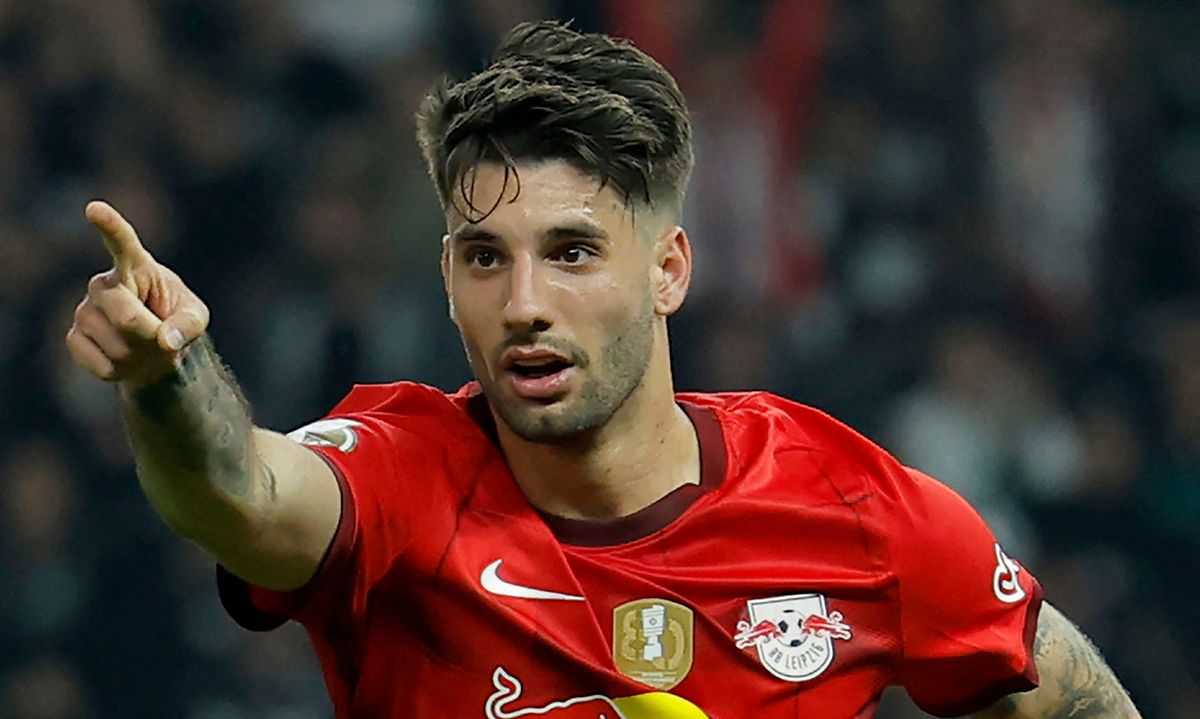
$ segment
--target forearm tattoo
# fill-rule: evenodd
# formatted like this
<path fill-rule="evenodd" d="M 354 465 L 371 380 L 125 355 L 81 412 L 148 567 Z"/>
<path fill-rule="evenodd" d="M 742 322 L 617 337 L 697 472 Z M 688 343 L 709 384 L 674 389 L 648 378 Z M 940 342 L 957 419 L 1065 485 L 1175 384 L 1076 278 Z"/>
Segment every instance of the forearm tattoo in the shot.
<path fill-rule="evenodd" d="M 1064 616 L 1051 605 L 1045 604 L 1041 612 L 1035 642 L 1035 655 L 1040 677 L 1039 688 L 1028 693 L 1012 695 L 978 716 L 984 719 L 1137 719 L 1140 715 L 1113 672 L 1106 665 L 1095 646 Z"/>
<path fill-rule="evenodd" d="M 231 372 L 223 365 L 206 335 L 190 345 L 183 353 L 179 369 L 150 386 L 125 395 L 125 412 L 130 439 L 143 483 L 205 483 L 225 496 L 239 498 L 250 496 L 253 490 L 252 425 L 246 401 Z M 146 486 L 153 502 L 154 487 Z"/>

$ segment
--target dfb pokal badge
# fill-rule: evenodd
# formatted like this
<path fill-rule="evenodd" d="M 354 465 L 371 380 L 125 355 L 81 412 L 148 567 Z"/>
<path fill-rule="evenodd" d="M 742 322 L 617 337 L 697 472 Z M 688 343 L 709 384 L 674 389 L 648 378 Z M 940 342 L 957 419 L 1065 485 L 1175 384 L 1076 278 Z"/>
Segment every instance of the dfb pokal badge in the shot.
<path fill-rule="evenodd" d="M 624 675 L 660 690 L 668 690 L 679 684 L 687 675 L 693 665 L 693 611 L 689 608 L 669 600 L 653 598 L 635 600 L 616 607 L 613 616 L 613 656 L 616 667 Z"/>
<path fill-rule="evenodd" d="M 851 629 L 840 612 L 828 612 L 826 598 L 819 594 L 796 594 L 748 601 L 747 605 L 748 621 L 739 621 L 734 639 L 738 648 L 755 647 L 761 663 L 774 677 L 793 682 L 803 682 L 815 678 L 831 665 L 834 657 L 834 639 L 847 640 L 851 638 Z"/>

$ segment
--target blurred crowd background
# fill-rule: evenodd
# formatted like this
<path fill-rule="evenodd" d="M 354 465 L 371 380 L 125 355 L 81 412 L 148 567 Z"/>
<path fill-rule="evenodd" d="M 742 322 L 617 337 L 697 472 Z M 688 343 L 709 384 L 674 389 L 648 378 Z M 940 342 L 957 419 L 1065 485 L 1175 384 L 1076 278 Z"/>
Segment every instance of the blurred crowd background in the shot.
<path fill-rule="evenodd" d="M 0 0 L 0 356 L 6 384 L 0 399 L 0 718 L 146 717 L 306 719 L 331 715 L 316 665 L 298 627 L 258 636 L 237 629 L 218 606 L 208 559 L 159 524 L 137 488 L 113 389 L 73 367 L 62 339 L 89 275 L 108 267 L 107 254 L 80 214 L 87 199 L 107 197 L 131 219 L 154 254 L 177 270 L 212 307 L 211 335 L 244 386 L 259 423 L 285 431 L 321 415 L 355 382 L 417 379 L 452 390 L 469 377 L 436 269 L 443 220 L 413 139 L 413 113 L 423 92 L 444 70 L 459 76 L 481 67 L 498 37 L 518 20 L 552 16 L 633 38 L 677 74 L 694 112 L 697 163 L 685 217 L 697 258 L 693 292 L 671 328 L 679 386 L 687 389 L 768 389 L 830 411 L 967 496 L 1047 589 L 1047 595 L 1096 640 L 1150 719 L 1200 717 L 1200 69 L 1200 5 L 1182 0 L 249 0 Z M 920 716 L 899 693 L 885 702 L 885 719 Z"/>

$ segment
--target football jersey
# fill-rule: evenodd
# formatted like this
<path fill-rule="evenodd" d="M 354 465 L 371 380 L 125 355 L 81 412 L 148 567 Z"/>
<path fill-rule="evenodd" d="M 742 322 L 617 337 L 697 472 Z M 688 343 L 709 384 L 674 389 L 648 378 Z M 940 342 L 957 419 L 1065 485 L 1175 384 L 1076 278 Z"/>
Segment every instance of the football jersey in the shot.
<path fill-rule="evenodd" d="M 342 518 L 318 573 L 304 588 L 287 594 L 253 587 L 218 568 L 220 596 L 231 615 L 246 628 L 265 631 L 292 619 L 304 625 L 316 650 L 337 717 L 619 719 L 851 718 L 872 716 L 885 686 L 902 685 L 920 707 L 937 715 L 959 715 L 983 708 L 1007 694 L 1037 686 L 1032 643 L 1041 596 L 1039 585 L 1025 568 L 1005 555 L 976 511 L 944 485 L 902 465 L 873 443 L 817 410 L 764 393 L 678 394 L 700 442 L 701 476 L 632 515 L 606 521 L 571 520 L 541 513 L 527 501 L 505 463 L 485 399 L 475 382 L 452 394 L 412 383 L 357 386 L 327 417 L 290 434 L 325 458 L 341 484 Z"/>

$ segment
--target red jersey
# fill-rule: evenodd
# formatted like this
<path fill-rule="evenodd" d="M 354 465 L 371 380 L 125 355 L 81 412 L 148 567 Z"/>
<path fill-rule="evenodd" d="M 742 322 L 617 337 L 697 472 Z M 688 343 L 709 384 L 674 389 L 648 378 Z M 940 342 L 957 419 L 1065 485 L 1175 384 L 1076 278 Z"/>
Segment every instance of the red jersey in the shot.
<path fill-rule="evenodd" d="M 948 487 L 903 466 L 871 442 L 819 411 L 764 393 L 677 395 L 695 426 L 701 449 L 701 482 L 680 487 L 634 515 L 603 522 L 571 520 L 539 514 L 519 490 L 499 450 L 487 404 L 474 382 L 453 395 L 412 383 L 357 387 L 324 419 L 291 434 L 327 459 L 342 485 L 342 519 L 321 568 L 308 586 L 294 593 L 266 592 L 219 571 L 221 598 L 239 624 L 262 631 L 294 618 L 311 636 L 338 717 L 616 719 L 850 718 L 871 716 L 886 685 L 901 684 L 921 707 L 935 714 L 958 715 L 981 709 L 1006 694 L 1037 686 L 1031 645 L 1042 592 L 1032 575 L 1004 554 L 979 515 Z"/>

